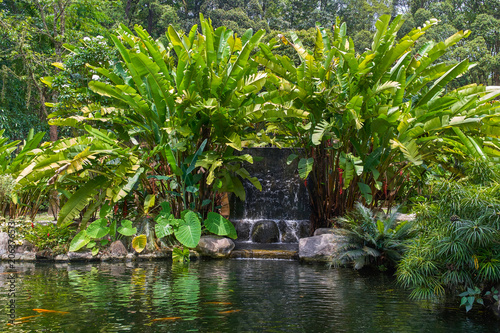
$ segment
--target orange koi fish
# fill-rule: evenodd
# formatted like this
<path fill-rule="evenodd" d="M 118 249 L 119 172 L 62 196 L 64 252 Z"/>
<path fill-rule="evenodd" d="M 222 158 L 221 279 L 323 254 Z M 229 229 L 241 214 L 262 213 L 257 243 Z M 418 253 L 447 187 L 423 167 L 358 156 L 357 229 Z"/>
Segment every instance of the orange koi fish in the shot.
<path fill-rule="evenodd" d="M 239 309 L 235 309 L 237 310 L 232 310 L 217 312 L 220 314 L 228 314 L 242 311 Z"/>
<path fill-rule="evenodd" d="M 32 310 L 40 313 L 53 313 L 64 314 L 68 314 L 69 312 L 53 310 L 41 309 L 34 309 Z"/>
<path fill-rule="evenodd" d="M 27 319 L 41 316 L 41 314 L 37 315 L 28 316 L 24 317 L 15 319 L 15 321 L 20 321 L 25 320 Z"/>
<path fill-rule="evenodd" d="M 153 319 L 152 322 L 159 321 L 165 321 L 172 320 L 170 321 L 182 319 L 181 317 L 164 317 L 166 318 L 161 318 Z"/>

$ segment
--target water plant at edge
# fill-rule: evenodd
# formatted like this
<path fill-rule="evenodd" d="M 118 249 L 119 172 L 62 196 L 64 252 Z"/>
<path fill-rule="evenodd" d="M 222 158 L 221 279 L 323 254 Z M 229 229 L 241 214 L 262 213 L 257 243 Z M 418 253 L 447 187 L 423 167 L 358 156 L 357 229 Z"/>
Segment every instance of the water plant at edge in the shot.
<path fill-rule="evenodd" d="M 382 213 L 375 213 L 370 209 L 358 202 L 355 207 L 355 210 L 346 216 L 339 219 L 338 221 L 342 228 L 346 230 L 347 243 L 340 248 L 338 255 L 332 258 L 334 264 L 339 265 L 353 264 L 354 269 L 360 269 L 368 265 L 376 266 L 381 270 L 385 270 L 388 268 L 394 268 L 405 250 L 407 241 L 414 236 L 414 228 L 413 221 L 397 221 L 397 209 L 387 216 Z"/>
<path fill-rule="evenodd" d="M 499 172 L 498 167 L 484 160 L 475 160 L 464 165 L 467 177 L 457 180 L 438 179 L 428 184 L 428 194 L 432 201 L 426 202 L 416 207 L 419 236 L 412 241 L 399 264 L 396 272 L 399 283 L 412 290 L 411 297 L 419 299 L 433 299 L 443 297 L 446 293 L 453 294 L 479 289 L 479 293 L 475 292 L 466 296 L 478 298 L 500 282 L 500 219 Z M 472 299 L 468 299 L 466 304 L 472 306 Z"/>

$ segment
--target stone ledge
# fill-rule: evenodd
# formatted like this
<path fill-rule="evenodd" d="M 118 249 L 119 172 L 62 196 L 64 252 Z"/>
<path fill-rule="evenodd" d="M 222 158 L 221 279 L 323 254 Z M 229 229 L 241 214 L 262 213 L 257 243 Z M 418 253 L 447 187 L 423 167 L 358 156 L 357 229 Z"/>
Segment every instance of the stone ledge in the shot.
<path fill-rule="evenodd" d="M 298 260 L 298 255 L 297 251 L 279 250 L 269 250 L 249 249 L 244 250 L 235 250 L 230 254 L 230 258 L 235 259 L 270 259 L 291 260 Z"/>

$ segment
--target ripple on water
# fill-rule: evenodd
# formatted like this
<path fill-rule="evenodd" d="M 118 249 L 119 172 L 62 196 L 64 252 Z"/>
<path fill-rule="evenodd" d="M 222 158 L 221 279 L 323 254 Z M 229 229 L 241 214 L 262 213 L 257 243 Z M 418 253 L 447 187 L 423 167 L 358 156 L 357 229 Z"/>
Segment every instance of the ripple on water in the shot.
<path fill-rule="evenodd" d="M 227 261 L 198 261 L 186 266 L 162 262 L 154 263 L 126 263 L 85 265 L 57 265 L 19 264 L 16 282 L 16 318 L 28 317 L 14 327 L 5 325 L 7 317 L 1 319 L 2 331 L 25 332 L 51 331 L 56 332 L 191 332 L 369 332 L 492 332 L 498 329 L 498 321 L 478 313 L 465 316 L 456 302 L 446 305 L 431 305 L 410 301 L 407 292 L 399 288 L 391 277 L 384 275 L 365 276 L 348 269 L 331 269 L 316 265 L 305 265 L 289 261 L 270 261 L 231 260 Z M 7 305 L 6 275 L 0 275 L 0 302 Z M 70 313 L 46 312 L 38 313 L 32 309 L 44 309 Z"/>

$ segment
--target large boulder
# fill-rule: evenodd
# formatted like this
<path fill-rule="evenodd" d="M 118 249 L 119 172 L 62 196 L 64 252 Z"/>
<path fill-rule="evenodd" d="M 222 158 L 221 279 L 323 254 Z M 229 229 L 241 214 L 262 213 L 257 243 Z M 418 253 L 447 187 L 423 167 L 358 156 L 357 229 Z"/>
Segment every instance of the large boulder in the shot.
<path fill-rule="evenodd" d="M 200 254 L 202 256 L 206 256 L 214 258 L 228 258 L 235 246 L 234 242 L 231 239 L 224 237 L 212 235 L 205 235 L 207 236 L 202 236 L 196 249 Z"/>
<path fill-rule="evenodd" d="M 299 239 L 299 259 L 304 261 L 321 262 L 329 262 L 339 253 L 339 249 L 348 241 L 346 236 L 342 230 L 335 230 L 334 233 L 326 233 L 315 236 Z"/>
<path fill-rule="evenodd" d="M 237 235 L 237 239 L 241 241 L 246 241 L 250 240 L 251 232 L 253 224 L 253 223 L 248 221 L 242 220 L 238 220 L 240 221 L 234 221 L 233 224 L 235 227 Z"/>
<path fill-rule="evenodd" d="M 0 235 L 0 255 L 2 255 L 8 253 L 8 242 L 9 238 L 8 233 L 4 232 L 1 232 Z"/>
<path fill-rule="evenodd" d="M 128 251 L 120 240 L 117 240 L 111 244 L 108 250 L 110 256 L 112 257 L 116 257 L 120 258 L 125 257 L 128 253 Z"/>
<path fill-rule="evenodd" d="M 255 223 L 254 227 L 252 231 L 251 240 L 256 243 L 270 243 L 279 242 L 280 234 L 279 228 L 275 222 L 271 220 L 263 220 Z"/>

